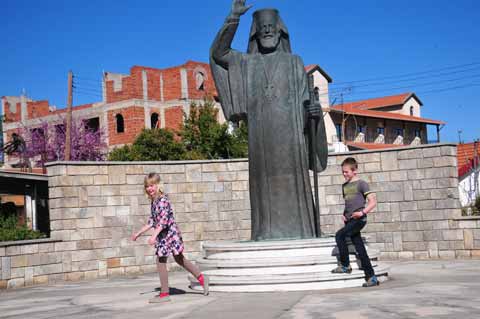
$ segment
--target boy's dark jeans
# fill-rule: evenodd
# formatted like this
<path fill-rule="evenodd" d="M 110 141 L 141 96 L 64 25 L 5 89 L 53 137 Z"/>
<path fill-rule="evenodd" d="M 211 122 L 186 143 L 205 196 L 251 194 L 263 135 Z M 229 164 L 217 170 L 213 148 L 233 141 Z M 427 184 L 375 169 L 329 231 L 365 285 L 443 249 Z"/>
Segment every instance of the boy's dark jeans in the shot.
<path fill-rule="evenodd" d="M 362 267 L 365 273 L 365 276 L 367 280 L 373 276 L 374 276 L 374 271 L 372 266 L 363 241 L 360 232 L 366 224 L 366 221 L 361 219 L 350 219 L 345 225 L 345 226 L 336 233 L 336 240 L 337 246 L 339 251 L 340 261 L 343 266 L 348 267 L 350 263 L 349 259 L 349 255 L 348 248 L 346 241 L 346 237 L 350 237 L 353 244 L 360 259 Z"/>

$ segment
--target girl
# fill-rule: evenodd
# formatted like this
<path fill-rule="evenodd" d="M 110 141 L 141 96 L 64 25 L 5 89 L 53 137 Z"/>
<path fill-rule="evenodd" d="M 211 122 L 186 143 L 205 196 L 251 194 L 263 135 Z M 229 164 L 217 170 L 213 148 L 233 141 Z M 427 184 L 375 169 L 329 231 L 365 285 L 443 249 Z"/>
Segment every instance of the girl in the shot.
<path fill-rule="evenodd" d="M 160 186 L 160 176 L 156 173 L 150 173 L 145 177 L 144 182 L 145 191 L 151 200 L 151 215 L 147 224 L 136 233 L 132 234 L 131 239 L 134 241 L 145 232 L 152 228 L 155 229 L 148 240 L 148 244 L 154 245 L 158 272 L 160 277 L 161 289 L 161 293 L 148 301 L 151 303 L 156 303 L 170 301 L 169 295 L 168 274 L 166 264 L 168 255 L 172 254 L 176 262 L 192 274 L 204 288 L 204 295 L 208 295 L 208 277 L 201 274 L 198 268 L 185 258 L 183 254 L 184 246 L 180 231 L 175 221 L 171 205 L 167 197 L 163 192 Z"/>

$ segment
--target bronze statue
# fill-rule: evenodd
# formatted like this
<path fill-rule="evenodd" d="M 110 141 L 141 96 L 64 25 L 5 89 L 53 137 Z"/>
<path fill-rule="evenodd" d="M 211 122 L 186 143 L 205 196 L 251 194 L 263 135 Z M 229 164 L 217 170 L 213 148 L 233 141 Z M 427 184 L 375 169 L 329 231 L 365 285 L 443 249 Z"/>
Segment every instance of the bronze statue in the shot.
<path fill-rule="evenodd" d="M 313 169 L 316 158 L 317 168 L 320 172 L 326 168 L 327 150 L 325 131 L 320 105 L 310 100 L 307 77 L 301 58 L 291 53 L 289 33 L 276 9 L 265 9 L 254 12 L 247 53 L 241 53 L 230 48 L 241 17 L 251 6 L 245 6 L 245 0 L 234 0 L 231 12 L 211 46 L 210 62 L 221 104 L 226 118 L 235 122 L 243 118 L 248 123 L 249 145 L 249 178 L 252 224 L 252 240 L 260 240 L 297 238 L 311 238 L 317 236 L 314 211 L 314 204 L 308 169 Z M 313 135 L 316 141 L 312 146 L 310 159 L 307 148 Z M 308 134 L 310 119 L 314 119 L 315 125 L 311 126 Z"/>

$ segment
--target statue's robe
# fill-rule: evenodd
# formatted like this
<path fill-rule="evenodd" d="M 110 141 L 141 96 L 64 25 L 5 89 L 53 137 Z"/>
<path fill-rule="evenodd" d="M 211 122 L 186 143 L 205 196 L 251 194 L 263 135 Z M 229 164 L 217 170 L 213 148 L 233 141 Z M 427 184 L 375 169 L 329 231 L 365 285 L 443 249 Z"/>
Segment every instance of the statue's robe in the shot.
<path fill-rule="evenodd" d="M 227 119 L 236 120 L 246 117 L 248 122 L 249 156 L 249 178 L 252 231 L 252 240 L 259 240 L 315 237 L 314 206 L 309 174 L 309 160 L 307 150 L 308 137 L 306 133 L 306 115 L 304 106 L 309 99 L 307 77 L 301 58 L 286 52 L 278 51 L 268 55 L 256 54 L 246 54 L 231 50 L 226 57 L 227 63 L 217 64 L 212 57 L 211 62 L 212 70 L 222 106 Z M 320 172 L 326 167 L 327 149 L 323 119 L 317 127 L 318 143 L 314 147 Z M 269 85 L 273 85 L 271 92 L 266 89 Z"/>

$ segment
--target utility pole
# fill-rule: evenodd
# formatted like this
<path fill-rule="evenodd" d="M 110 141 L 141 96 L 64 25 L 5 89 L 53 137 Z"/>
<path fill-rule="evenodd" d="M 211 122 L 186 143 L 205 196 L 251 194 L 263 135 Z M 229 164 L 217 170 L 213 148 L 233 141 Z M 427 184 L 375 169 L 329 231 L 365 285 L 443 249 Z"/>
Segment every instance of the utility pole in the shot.
<path fill-rule="evenodd" d="M 66 132 L 65 153 L 65 161 L 70 161 L 71 155 L 71 138 L 72 116 L 72 97 L 73 79 L 73 75 L 72 71 L 69 71 L 68 76 L 68 89 L 67 106 L 66 127 Z"/>
<path fill-rule="evenodd" d="M 479 198 L 479 173 L 478 168 L 479 160 L 480 160 L 478 148 L 479 141 L 478 139 L 474 141 L 474 146 L 473 163 L 473 173 L 474 193 L 474 202 L 478 196 Z"/>
<path fill-rule="evenodd" d="M 463 131 L 461 130 L 463 129 L 458 129 L 457 133 L 458 131 L 458 136 L 459 144 L 462 144 L 461 135 Z"/>

